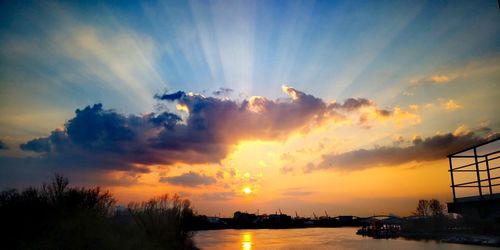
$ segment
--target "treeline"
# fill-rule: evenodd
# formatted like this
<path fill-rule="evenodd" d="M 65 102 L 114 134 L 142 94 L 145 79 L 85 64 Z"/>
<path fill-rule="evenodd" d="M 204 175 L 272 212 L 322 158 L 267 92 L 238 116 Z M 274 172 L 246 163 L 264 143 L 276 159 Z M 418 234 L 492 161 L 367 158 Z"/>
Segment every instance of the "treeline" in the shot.
<path fill-rule="evenodd" d="M 490 235 L 500 236 L 500 223 L 492 219 L 483 219 L 476 217 L 457 215 L 459 214 L 447 214 L 445 205 L 434 199 L 429 200 L 419 200 L 419 201 L 413 215 L 404 219 L 401 226 L 401 230 L 402 236 L 413 238 L 413 237 L 420 238 L 438 239 L 448 235 L 469 234 Z"/>
<path fill-rule="evenodd" d="M 116 201 L 110 193 L 99 188 L 80 188 L 70 187 L 68 179 L 57 175 L 50 184 L 45 184 L 40 187 L 32 187 L 22 190 L 10 189 L 0 192 L 0 230 L 1 248 L 6 249 L 196 249 L 192 240 L 192 234 L 188 229 L 189 222 L 195 216 L 188 200 L 184 200 L 176 195 L 171 197 L 166 195 L 143 202 L 129 204 L 128 208 L 116 210 Z"/>

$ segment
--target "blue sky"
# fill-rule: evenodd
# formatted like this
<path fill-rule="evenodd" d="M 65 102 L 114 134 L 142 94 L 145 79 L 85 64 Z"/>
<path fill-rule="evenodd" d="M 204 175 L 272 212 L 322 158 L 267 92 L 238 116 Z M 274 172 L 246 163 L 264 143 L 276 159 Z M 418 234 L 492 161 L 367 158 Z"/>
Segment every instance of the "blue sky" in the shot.
<path fill-rule="evenodd" d="M 334 149 L 336 153 L 379 145 L 392 145 L 395 135 L 410 138 L 416 136 L 430 137 L 440 133 L 471 131 L 486 127 L 494 132 L 499 130 L 498 108 L 500 104 L 500 18 L 497 1 L 153 1 L 141 2 L 127 1 L 41 2 L 2 2 L 0 14 L 0 139 L 10 150 L 0 150 L 1 157 L 34 155 L 21 149 L 17 146 L 34 138 L 45 137 L 56 128 L 64 129 L 64 123 L 75 116 L 74 111 L 98 103 L 119 113 L 138 115 L 166 111 L 176 112 L 175 104 L 162 102 L 153 98 L 155 94 L 178 91 L 191 92 L 209 96 L 221 87 L 233 90 L 225 97 L 238 103 L 257 95 L 278 102 L 291 99 L 291 91 L 283 93 L 282 84 L 321 99 L 324 103 L 341 102 L 349 98 L 363 98 L 370 100 L 373 113 L 360 117 L 374 122 L 359 132 L 353 128 L 341 128 L 342 133 L 374 135 L 373 139 Z M 389 110 L 394 117 L 395 130 L 373 124 L 382 118 L 375 114 L 377 110 Z M 340 132 L 324 132 L 325 138 Z M 190 116 L 179 111 L 180 117 Z"/>
<path fill-rule="evenodd" d="M 361 1 L 230 1 L 179 1 L 164 3 L 129 3 L 122 5 L 118 2 L 73 4 L 61 3 L 8 4 L 3 8 L 1 33 L 3 44 L 2 68 L 4 81 L 22 72 L 23 86 L 40 85 L 32 80 L 60 81 L 61 88 L 50 88 L 54 96 L 68 96 L 67 100 L 48 96 L 44 100 L 53 100 L 56 107 L 63 103 L 71 105 L 105 100 L 110 106 L 126 110 L 132 108 L 120 101 L 124 94 L 110 93 L 116 90 L 107 88 L 106 76 L 74 73 L 75 69 L 97 61 L 107 66 L 113 62 L 103 60 L 104 55 L 90 55 L 83 58 L 65 51 L 61 44 L 76 42 L 67 37 L 79 32 L 88 32 L 104 50 L 121 43 L 109 55 L 122 54 L 126 59 L 141 60 L 150 65 L 143 65 L 132 74 L 149 74 L 148 79 L 141 79 L 147 86 L 142 90 L 151 95 L 164 89 L 173 90 L 179 89 L 198 92 L 225 87 L 232 88 L 246 96 L 266 94 L 271 97 L 281 96 L 280 86 L 285 83 L 328 99 L 344 99 L 348 97 L 372 95 L 386 104 L 397 101 L 386 98 L 390 91 L 401 90 L 410 78 L 433 73 L 443 67 L 451 67 L 484 57 L 489 57 L 499 49 L 498 9 L 495 1 L 459 1 L 451 3 L 443 1 L 383 2 Z M 146 111 L 151 107 L 145 105 L 134 110 Z M 77 48 L 68 48 L 72 53 Z"/>

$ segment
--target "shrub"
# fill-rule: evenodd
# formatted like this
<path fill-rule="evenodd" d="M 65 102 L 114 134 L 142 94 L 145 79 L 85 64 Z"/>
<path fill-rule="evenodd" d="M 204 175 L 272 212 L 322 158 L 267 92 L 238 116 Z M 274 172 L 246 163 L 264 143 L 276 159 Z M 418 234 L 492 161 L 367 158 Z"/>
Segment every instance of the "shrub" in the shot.
<path fill-rule="evenodd" d="M 177 195 L 170 198 L 166 195 L 143 203 L 131 203 L 127 212 L 123 213 L 115 211 L 116 201 L 108 191 L 104 192 L 99 188 L 79 188 L 69 187 L 69 180 L 57 174 L 50 184 L 45 184 L 38 188 L 32 187 L 19 191 L 15 189 L 8 189 L 0 192 L 0 223 L 1 247 L 7 249 L 195 249 L 191 239 L 192 233 L 185 229 L 186 219 L 191 217 L 193 213 L 188 200 L 181 200 Z"/>
<path fill-rule="evenodd" d="M 187 227 L 189 222 L 193 216 L 193 212 L 189 201 L 181 199 L 177 194 L 170 198 L 167 194 L 145 202 L 137 203 L 130 203 L 128 208 L 136 223 L 144 234 L 148 241 L 152 242 L 158 246 L 167 246 L 171 249 L 190 249 L 195 248 L 192 239 L 192 234 Z"/>

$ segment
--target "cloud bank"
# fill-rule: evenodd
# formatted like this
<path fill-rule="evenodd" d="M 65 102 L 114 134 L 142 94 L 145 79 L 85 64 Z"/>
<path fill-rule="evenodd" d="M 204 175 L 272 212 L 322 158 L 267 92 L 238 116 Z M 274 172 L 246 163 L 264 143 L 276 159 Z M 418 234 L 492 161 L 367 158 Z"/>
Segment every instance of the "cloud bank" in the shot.
<path fill-rule="evenodd" d="M 288 86 L 286 91 L 291 98 L 284 100 L 269 100 L 263 97 L 254 97 L 240 102 L 188 93 L 181 91 L 155 96 L 158 100 L 176 103 L 190 113 L 184 120 L 177 114 L 169 112 L 153 113 L 142 115 L 125 115 L 112 110 L 104 109 L 102 103 L 75 110 L 75 116 L 66 122 L 63 128 L 54 130 L 47 137 L 35 138 L 20 145 L 22 150 L 40 153 L 45 163 L 64 164 L 71 168 L 91 168 L 148 172 L 148 164 L 201 163 L 217 163 L 227 155 L 231 147 L 241 140 L 252 139 L 286 139 L 287 135 L 313 122 L 319 121 L 328 114 L 328 108 L 324 101 L 311 95 L 306 94 Z"/>
<path fill-rule="evenodd" d="M 151 165 L 171 165 L 179 163 L 190 164 L 218 163 L 227 156 L 233 147 L 243 140 L 286 140 L 291 133 L 309 131 L 309 129 L 327 122 L 335 122 L 350 116 L 357 117 L 361 125 L 372 120 L 392 118 L 397 119 L 401 114 L 400 109 L 388 110 L 379 109 L 374 102 L 363 98 L 349 98 L 342 103 L 336 102 L 328 103 L 321 99 L 288 86 L 283 86 L 283 90 L 289 98 L 272 100 L 259 96 L 254 96 L 242 101 L 235 101 L 228 98 L 211 97 L 180 91 L 154 96 L 158 101 L 174 104 L 179 110 L 177 114 L 168 111 L 138 115 L 128 115 L 104 108 L 102 104 L 96 104 L 75 110 L 75 116 L 67 121 L 62 128 L 55 129 L 46 137 L 35 138 L 20 145 L 21 150 L 39 153 L 37 157 L 31 157 L 30 166 L 37 165 L 41 168 L 51 168 L 64 166 L 65 169 L 87 169 L 107 171 L 127 171 L 139 173 L 148 172 Z M 164 179 L 163 181 L 173 182 L 177 179 Z M 181 178 L 195 178 L 192 174 Z M 179 114 L 186 111 L 187 116 Z"/>
<path fill-rule="evenodd" d="M 465 148 L 491 140 L 500 136 L 499 134 L 492 134 L 486 137 L 481 137 L 472 132 L 458 134 L 456 133 L 449 133 L 437 135 L 423 139 L 419 137 L 414 138 L 410 146 L 404 147 L 388 146 L 376 147 L 372 149 L 360 149 L 338 154 L 324 154 L 320 163 L 314 166 L 310 164 L 305 168 L 305 172 L 309 172 L 320 169 L 334 169 L 346 171 L 359 170 L 381 166 L 394 166 L 414 161 L 419 162 L 443 159 L 450 154 Z"/>

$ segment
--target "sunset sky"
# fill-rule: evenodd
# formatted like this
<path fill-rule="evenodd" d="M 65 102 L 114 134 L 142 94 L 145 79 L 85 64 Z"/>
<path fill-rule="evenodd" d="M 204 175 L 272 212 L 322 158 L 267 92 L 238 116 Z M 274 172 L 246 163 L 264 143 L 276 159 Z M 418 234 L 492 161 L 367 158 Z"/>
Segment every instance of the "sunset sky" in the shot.
<path fill-rule="evenodd" d="M 451 199 L 447 154 L 498 136 L 500 129 L 500 17 L 498 1 L 306 1 L 149 1 L 143 3 L 126 1 L 36 2 L 14 1 L 0 4 L 0 189 L 41 185 L 58 172 L 67 176 L 74 185 L 101 186 L 111 191 L 122 205 L 167 193 L 177 193 L 190 200 L 200 214 L 229 216 L 236 210 L 265 213 L 283 212 L 305 216 L 327 212 L 331 215 L 409 214 L 419 199 L 437 198 L 444 202 Z"/>

